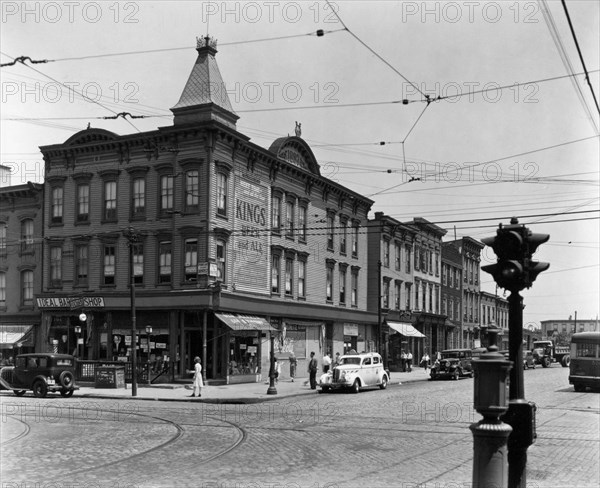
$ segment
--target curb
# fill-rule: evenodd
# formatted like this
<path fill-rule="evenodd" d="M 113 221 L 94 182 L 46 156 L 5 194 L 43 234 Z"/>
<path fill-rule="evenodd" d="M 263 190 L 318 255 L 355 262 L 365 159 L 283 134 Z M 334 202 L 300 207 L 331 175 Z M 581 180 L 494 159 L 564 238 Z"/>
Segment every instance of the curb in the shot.
<path fill-rule="evenodd" d="M 228 398 L 207 398 L 205 399 L 188 397 L 174 398 L 147 397 L 115 395 L 100 395 L 92 393 L 86 393 L 77 396 L 83 398 L 111 399 L 116 400 L 123 399 L 130 400 L 153 401 L 196 403 L 217 404 L 252 404 L 272 401 L 283 398 L 291 398 L 318 394 L 322 394 L 320 389 L 315 391 L 310 391 L 279 395 L 279 394 L 261 398 L 248 397 Z M 414 383 L 423 381 L 427 381 L 430 377 L 426 376 L 425 377 L 411 380 L 406 382 L 398 381 L 388 383 L 388 388 L 405 386 L 410 383 Z"/>

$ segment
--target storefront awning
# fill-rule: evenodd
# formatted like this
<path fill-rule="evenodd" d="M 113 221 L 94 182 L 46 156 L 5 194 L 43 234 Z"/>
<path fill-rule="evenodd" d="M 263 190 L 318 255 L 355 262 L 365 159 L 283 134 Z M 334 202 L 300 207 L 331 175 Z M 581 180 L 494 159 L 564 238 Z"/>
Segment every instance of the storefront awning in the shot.
<path fill-rule="evenodd" d="M 33 346 L 32 325 L 4 325 L 0 325 L 0 348 L 4 349 L 11 348 L 15 346 L 20 347 L 29 346 Z"/>
<path fill-rule="evenodd" d="M 391 328 L 395 330 L 402 335 L 409 337 L 423 338 L 426 336 L 420 332 L 416 329 L 410 323 L 396 322 L 386 321 L 387 325 Z"/>
<path fill-rule="evenodd" d="M 277 331 L 277 329 L 273 328 L 264 318 L 256 316 L 249 315 L 222 313 L 216 313 L 215 316 L 231 329 L 237 331 L 243 330 L 254 331 L 258 330 L 263 331 Z"/>

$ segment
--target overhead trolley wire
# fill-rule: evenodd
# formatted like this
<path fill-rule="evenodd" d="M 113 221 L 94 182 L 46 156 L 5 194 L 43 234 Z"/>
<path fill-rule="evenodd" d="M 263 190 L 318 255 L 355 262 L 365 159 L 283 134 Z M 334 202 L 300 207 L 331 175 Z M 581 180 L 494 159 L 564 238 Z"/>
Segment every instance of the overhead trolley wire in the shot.
<path fill-rule="evenodd" d="M 543 151 L 577 143 L 593 139 L 597 139 L 600 136 L 597 135 L 591 136 L 548 146 L 500 158 L 496 158 L 485 162 L 475 164 L 469 167 L 471 168 L 504 160 L 527 155 Z M 393 189 L 410 182 L 410 181 L 397 184 L 370 195 L 367 195 L 368 198 L 384 193 L 386 193 Z M 436 174 L 431 174 L 430 177 L 436 176 Z M 442 175 L 439 172 L 437 176 Z"/>
<path fill-rule="evenodd" d="M 569 56 L 565 48 L 557 28 L 552 14 L 548 6 L 547 0 L 537 0 L 540 4 L 540 8 L 551 35 L 562 61 L 568 73 L 573 74 L 574 70 Z M 588 104 L 584 96 L 579 82 L 576 78 L 572 78 L 571 81 L 580 102 L 596 134 L 599 134 L 598 127 Z"/>
<path fill-rule="evenodd" d="M 346 31 L 368 50 L 376 57 L 408 83 L 419 92 L 423 96 L 425 100 L 429 100 L 430 96 L 426 94 L 421 90 L 411 81 L 406 77 L 396 68 L 373 49 L 368 45 L 359 37 L 347 27 L 335 9 L 331 4 L 329 0 L 326 0 L 327 5 L 329 6 L 335 16 L 342 25 Z"/>
<path fill-rule="evenodd" d="M 577 37 L 575 33 L 574 29 L 568 10 L 565 0 L 561 0 L 568 22 L 579 56 L 584 70 L 586 74 L 586 80 L 588 84 L 590 89 L 597 109 L 600 115 L 600 107 L 597 98 L 590 80 L 589 74 L 581 51 Z"/>
<path fill-rule="evenodd" d="M 185 50 L 192 50 L 190 46 L 185 47 L 163 48 L 151 50 L 130 51 L 92 55 L 44 60 L 38 60 L 34 61 L 27 56 L 22 56 L 13 60 L 12 62 L 0 64 L 0 67 L 11 66 L 19 62 L 25 65 L 24 61 L 28 59 L 33 63 L 43 63 L 69 61 L 74 61 L 107 57 L 134 55 L 162 52 Z M 336 30 L 326 31 L 321 30 L 314 32 L 268 38 L 264 38 L 242 41 L 237 41 L 219 44 L 220 47 L 234 45 L 261 42 L 281 40 L 301 37 L 316 36 L 320 37 L 326 34 L 334 33 L 343 31 L 346 29 L 340 29 Z"/>

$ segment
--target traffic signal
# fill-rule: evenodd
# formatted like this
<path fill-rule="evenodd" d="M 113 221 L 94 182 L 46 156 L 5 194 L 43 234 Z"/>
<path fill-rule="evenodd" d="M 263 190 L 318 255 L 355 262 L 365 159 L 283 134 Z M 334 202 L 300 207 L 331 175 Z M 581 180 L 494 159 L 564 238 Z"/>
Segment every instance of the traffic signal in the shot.
<path fill-rule="evenodd" d="M 548 241 L 550 235 L 544 234 L 534 234 L 523 225 L 519 225 L 517 219 L 513 218 L 510 225 L 504 226 L 500 225 L 495 237 L 481 239 L 484 244 L 492 247 L 498 258 L 497 263 L 492 265 L 482 266 L 482 270 L 492 275 L 499 286 L 511 291 L 519 291 L 525 288 L 529 288 L 535 280 L 538 274 L 548 269 L 549 263 L 535 262 L 530 259 L 541 243 Z"/>
<path fill-rule="evenodd" d="M 526 240 L 526 261 L 528 286 L 529 288 L 538 275 L 549 268 L 550 264 L 545 262 L 531 261 L 532 256 L 540 245 L 548 241 L 550 236 L 546 234 L 533 233 L 528 230 L 528 234 Z"/>
<path fill-rule="evenodd" d="M 497 231 L 496 236 L 482 239 L 483 244 L 491 246 L 498 258 L 497 264 L 483 266 L 482 270 L 491 274 L 498 285 L 509 290 L 521 290 L 525 272 L 523 247 L 524 249 L 524 227 L 519 225 L 510 225 L 503 227 L 502 223 Z"/>

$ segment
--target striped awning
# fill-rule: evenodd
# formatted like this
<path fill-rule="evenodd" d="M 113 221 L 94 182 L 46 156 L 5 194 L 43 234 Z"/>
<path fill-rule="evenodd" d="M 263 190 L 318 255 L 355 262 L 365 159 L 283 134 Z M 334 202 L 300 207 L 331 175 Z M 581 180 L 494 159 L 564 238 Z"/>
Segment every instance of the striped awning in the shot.
<path fill-rule="evenodd" d="M 33 346 L 33 325 L 10 325 L 0 324 L 0 348 L 6 349 L 15 347 Z"/>
<path fill-rule="evenodd" d="M 413 325 L 409 323 L 398 322 L 386 321 L 387 325 L 402 335 L 409 337 L 423 338 L 426 336 L 420 332 L 416 329 L 415 329 Z"/>
<path fill-rule="evenodd" d="M 215 316 L 226 325 L 233 330 L 238 331 L 278 331 L 274 328 L 264 318 L 257 316 L 240 314 L 222 313 L 215 313 Z"/>

